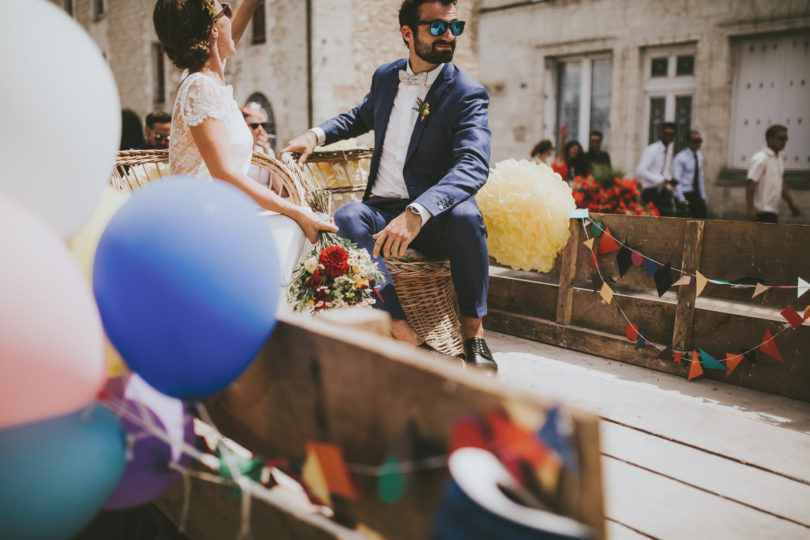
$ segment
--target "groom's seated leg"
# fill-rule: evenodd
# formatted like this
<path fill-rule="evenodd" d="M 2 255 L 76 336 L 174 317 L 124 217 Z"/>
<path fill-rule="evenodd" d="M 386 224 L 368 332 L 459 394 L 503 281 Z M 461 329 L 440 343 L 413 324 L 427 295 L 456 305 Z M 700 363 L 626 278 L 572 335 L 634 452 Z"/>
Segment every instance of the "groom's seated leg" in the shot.
<path fill-rule="evenodd" d="M 489 276 L 489 259 L 486 241 L 486 229 L 480 212 L 472 197 L 436 217 L 430 219 L 412 244 L 412 247 L 430 257 L 441 258 L 447 257 L 450 261 L 452 281 L 458 298 L 461 316 L 465 318 L 481 319 L 487 312 L 486 304 Z"/>
<path fill-rule="evenodd" d="M 339 229 L 337 234 L 356 243 L 359 247 L 367 250 L 372 255 L 375 242 L 372 236 L 384 228 L 393 219 L 403 211 L 409 201 L 383 200 L 376 200 L 362 203 L 349 203 L 339 208 L 334 216 L 335 222 Z M 391 278 L 382 256 L 374 259 L 384 277 L 384 282 L 379 290 L 381 298 L 377 298 L 374 306 L 387 312 L 394 321 L 406 319 L 393 286 Z"/>

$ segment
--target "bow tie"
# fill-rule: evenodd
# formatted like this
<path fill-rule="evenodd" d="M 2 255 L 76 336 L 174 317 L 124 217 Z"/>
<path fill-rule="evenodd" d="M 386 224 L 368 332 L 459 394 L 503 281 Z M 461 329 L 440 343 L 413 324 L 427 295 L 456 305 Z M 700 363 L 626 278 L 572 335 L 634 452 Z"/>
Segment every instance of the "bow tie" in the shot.
<path fill-rule="evenodd" d="M 423 72 L 418 74 L 409 74 L 404 70 L 399 70 L 399 79 L 401 83 L 408 85 L 420 85 L 424 86 L 427 85 L 427 72 Z"/>

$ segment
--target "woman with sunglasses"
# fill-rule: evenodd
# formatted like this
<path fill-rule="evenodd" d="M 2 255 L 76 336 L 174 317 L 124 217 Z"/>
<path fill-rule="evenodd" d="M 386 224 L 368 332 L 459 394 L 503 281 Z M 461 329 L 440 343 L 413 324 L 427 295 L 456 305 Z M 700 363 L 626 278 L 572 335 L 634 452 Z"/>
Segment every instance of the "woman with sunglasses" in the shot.
<path fill-rule="evenodd" d="M 233 96 L 233 87 L 224 83 L 225 62 L 236 53 L 235 47 L 260 0 L 246 0 L 232 13 L 230 5 L 216 0 L 157 0 L 153 14 L 154 26 L 164 51 L 177 67 L 185 71 L 177 90 L 172 115 L 172 135 L 169 147 L 170 171 L 175 174 L 217 178 L 234 185 L 255 200 L 259 206 L 284 216 L 273 216 L 275 228 L 287 230 L 296 230 L 283 220 L 290 218 L 296 222 L 308 240 L 315 242 L 319 230 L 337 231 L 334 224 L 292 204 L 247 176 L 253 148 L 253 137 Z M 279 258 L 292 260 L 289 253 L 279 253 Z M 290 247 L 295 242 L 282 242 Z M 284 274 L 293 268 L 283 268 Z"/>

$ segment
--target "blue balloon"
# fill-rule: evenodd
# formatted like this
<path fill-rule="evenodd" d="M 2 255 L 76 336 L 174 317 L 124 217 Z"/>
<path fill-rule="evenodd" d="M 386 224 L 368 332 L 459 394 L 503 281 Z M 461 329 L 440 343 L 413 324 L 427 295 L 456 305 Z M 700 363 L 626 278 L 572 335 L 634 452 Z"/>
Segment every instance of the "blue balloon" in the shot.
<path fill-rule="evenodd" d="M 117 417 L 101 405 L 94 405 L 84 410 L 68 415 L 0 430 L 0 539 L 67 539 L 79 532 L 94 516 L 111 494 L 123 472 L 126 461 L 126 442 L 125 433 Z"/>
<path fill-rule="evenodd" d="M 103 323 L 108 336 L 130 368 L 155 388 L 168 395 L 184 399 L 198 398 L 216 393 L 232 382 L 257 355 L 276 325 L 275 315 L 281 291 L 280 272 L 270 225 L 251 198 L 229 184 L 186 177 L 173 177 L 138 189 L 110 220 L 98 244 L 94 266 L 93 284 Z"/>

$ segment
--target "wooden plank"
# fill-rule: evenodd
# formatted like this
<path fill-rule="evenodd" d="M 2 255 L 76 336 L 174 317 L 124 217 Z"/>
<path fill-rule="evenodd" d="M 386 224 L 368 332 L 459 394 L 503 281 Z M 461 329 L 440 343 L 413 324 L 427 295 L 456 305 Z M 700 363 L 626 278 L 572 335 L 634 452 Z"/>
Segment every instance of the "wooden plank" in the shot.
<path fill-rule="evenodd" d="M 260 499 L 256 498 L 252 500 L 250 521 L 253 538 L 292 538 L 304 540 L 370 540 L 368 536 L 338 524 L 319 514 L 309 513 L 291 502 L 276 490 L 264 489 Z M 234 496 L 233 488 L 215 484 L 192 478 L 188 518 L 185 522 L 185 534 L 192 540 L 213 540 L 237 538 L 241 525 L 241 500 Z M 184 489 L 182 482 L 156 501 L 158 508 L 178 527 L 183 507 Z"/>
<path fill-rule="evenodd" d="M 705 451 L 610 422 L 602 422 L 601 427 L 603 454 L 638 466 L 747 506 L 787 519 L 808 528 L 807 534 L 810 534 L 810 484 L 799 482 Z"/>
<path fill-rule="evenodd" d="M 796 285 L 798 276 L 810 280 L 808 273 L 810 266 L 810 229 L 809 225 L 771 224 L 707 220 L 704 233 L 704 248 L 701 263 L 701 273 L 710 278 L 727 279 L 731 281 L 744 277 L 755 277 L 763 279 L 767 285 Z M 796 290 L 770 290 L 752 300 L 753 289 L 737 289 L 709 284 L 703 295 L 714 297 L 782 308 L 792 304 L 798 309 L 797 302 L 806 307 L 810 298 L 806 295 L 801 302 L 797 301 Z"/>
<path fill-rule="evenodd" d="M 519 279 L 503 279 L 490 277 L 488 304 L 488 309 L 493 309 L 535 316 L 553 320 L 555 316 L 558 304 L 557 295 L 558 287 L 552 285 L 544 286 L 537 286 L 536 282 Z"/>
<path fill-rule="evenodd" d="M 314 440 L 329 441 L 339 445 L 350 463 L 377 467 L 390 454 L 393 442 L 409 425 L 415 433 L 412 441 L 422 457 L 443 454 L 456 422 L 469 414 L 480 415 L 502 406 L 504 400 L 516 401 L 541 414 L 554 404 L 472 372 L 461 370 L 457 361 L 446 360 L 378 336 L 348 328 L 335 329 L 332 325 L 308 318 L 283 317 L 262 352 L 239 380 L 209 402 L 209 411 L 224 434 L 253 451 L 268 457 L 285 457 L 303 462 L 305 441 Z M 428 538 L 447 476 L 446 468 L 416 472 L 409 479 L 409 486 L 399 504 L 390 507 L 372 495 L 353 502 L 335 497 L 336 520 L 348 524 L 361 523 L 389 538 Z M 573 410 L 575 440 L 583 463 L 578 496 L 563 505 L 563 512 L 593 527 L 601 537 L 603 528 L 597 419 L 592 415 Z M 359 492 L 371 494 L 376 492 L 376 478 L 358 478 Z"/>
<path fill-rule="evenodd" d="M 675 317 L 671 346 L 676 350 L 690 350 L 693 346 L 692 340 L 696 294 L 696 286 L 694 278 L 688 287 L 682 286 L 678 288 L 678 302 Z M 701 256 L 703 245 L 703 232 L 705 222 L 693 220 L 687 223 L 686 234 L 683 250 L 683 273 L 693 275 L 700 268 Z"/>
<path fill-rule="evenodd" d="M 565 332 L 564 327 L 544 318 L 531 317 L 531 305 L 527 304 L 515 314 L 492 308 L 484 324 L 495 330 L 636 364 L 665 372 L 686 376 L 689 365 L 657 360 L 658 351 L 650 347 L 638 351 L 624 336 L 626 321 L 614 306 L 608 306 L 591 290 L 575 288 L 571 331 Z M 785 362 L 780 363 L 758 352 L 756 364 L 745 362 L 728 377 L 721 371 L 705 370 L 705 378 L 725 380 L 731 383 L 810 402 L 810 325 L 805 324 L 797 329 L 786 330 L 775 339 Z M 777 323 L 767 318 L 734 314 L 703 308 L 700 301 L 694 312 L 693 344 L 724 360 L 726 352 L 736 354 L 758 347 L 767 328 L 774 334 L 783 328 L 785 323 Z M 647 339 L 661 346 L 671 343 L 675 312 L 674 295 L 665 296 L 662 300 L 617 294 L 617 299 L 628 318 L 639 326 Z M 493 275 L 491 282 L 498 285 L 491 287 L 491 303 L 498 305 L 497 295 L 506 290 L 517 297 L 510 284 L 497 283 L 511 278 Z M 523 281 L 518 288 L 525 299 L 538 295 L 530 289 L 554 288 L 554 284 Z"/>
<path fill-rule="evenodd" d="M 807 528 L 703 491 L 674 480 L 606 456 L 603 461 L 605 473 L 606 505 L 606 517 L 656 538 L 694 538 L 698 539 L 737 538 L 807 538 L 809 532 Z"/>
<path fill-rule="evenodd" d="M 489 331 L 488 341 L 501 368 L 499 375 L 504 381 L 544 396 L 575 401 L 610 421 L 730 459 L 805 484 L 810 484 L 810 404 L 731 385 L 701 380 L 689 382 L 685 377 L 675 377 L 640 367 Z"/>
<path fill-rule="evenodd" d="M 578 255 L 581 247 L 581 242 L 582 230 L 579 220 L 571 219 L 569 225 L 570 237 L 567 245 L 562 254 L 562 259 L 560 267 L 560 274 L 559 285 L 557 300 L 556 319 L 557 323 L 566 325 L 571 323 L 573 300 L 573 283 L 576 275 Z"/>

